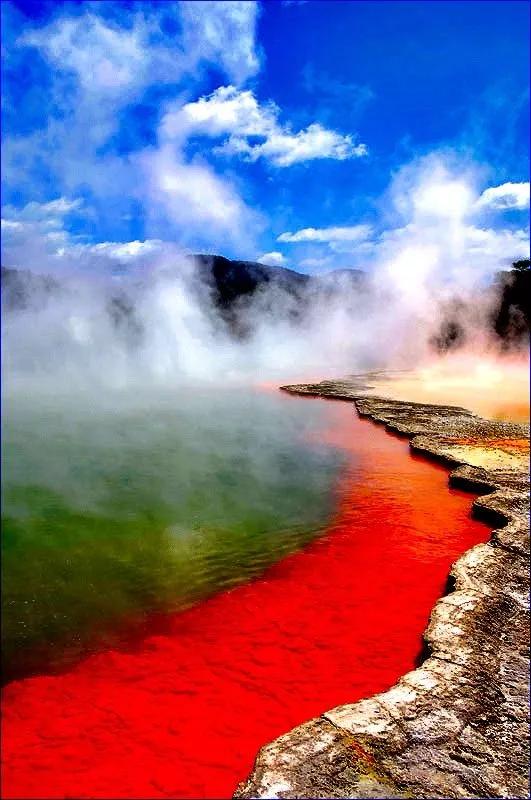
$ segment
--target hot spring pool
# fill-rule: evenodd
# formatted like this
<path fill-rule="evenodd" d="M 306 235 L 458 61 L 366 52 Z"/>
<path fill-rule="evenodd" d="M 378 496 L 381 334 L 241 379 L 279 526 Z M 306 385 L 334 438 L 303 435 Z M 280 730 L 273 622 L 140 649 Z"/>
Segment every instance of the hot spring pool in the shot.
<path fill-rule="evenodd" d="M 488 528 L 470 518 L 471 496 L 448 488 L 446 470 L 410 455 L 407 443 L 356 417 L 352 404 L 299 398 L 279 394 L 218 392 L 159 399 L 148 408 L 140 396 L 121 405 L 101 401 L 90 409 L 41 405 L 38 413 L 21 403 L 10 411 L 4 434 L 5 481 L 5 661 L 11 681 L 3 692 L 3 797 L 229 798 L 262 744 L 329 708 L 384 690 L 414 665 L 431 608 L 444 589 L 451 562 L 469 547 L 488 538 Z"/>

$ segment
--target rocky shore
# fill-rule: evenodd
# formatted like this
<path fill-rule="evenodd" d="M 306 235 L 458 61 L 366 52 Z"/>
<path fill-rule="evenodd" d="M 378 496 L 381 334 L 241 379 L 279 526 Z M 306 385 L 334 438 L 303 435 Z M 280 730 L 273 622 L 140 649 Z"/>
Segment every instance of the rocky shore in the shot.
<path fill-rule="evenodd" d="M 370 376 L 354 376 L 345 380 L 281 387 L 296 394 L 353 401 L 358 413 L 410 439 L 411 449 L 451 466 L 450 484 L 479 495 L 473 503 L 473 514 L 495 526 L 489 543 L 474 546 L 453 565 L 446 592 L 433 609 L 425 635 L 425 656 L 418 668 L 402 677 L 389 691 L 354 704 L 334 708 L 292 730 L 259 751 L 252 776 L 237 789 L 237 798 L 529 798 L 529 427 L 483 419 L 460 407 L 403 402 L 371 395 Z"/>

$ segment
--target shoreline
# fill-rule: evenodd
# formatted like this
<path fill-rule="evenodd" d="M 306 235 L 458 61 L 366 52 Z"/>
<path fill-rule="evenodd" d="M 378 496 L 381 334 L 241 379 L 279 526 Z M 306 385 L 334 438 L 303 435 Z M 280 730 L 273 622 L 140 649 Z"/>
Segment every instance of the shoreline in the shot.
<path fill-rule="evenodd" d="M 489 542 L 466 551 L 454 564 L 448 577 L 447 593 L 435 603 L 425 635 L 425 653 L 421 665 L 402 677 L 390 690 L 350 705 L 341 705 L 301 725 L 260 749 L 251 776 L 237 788 L 235 798 L 258 798 L 370 798 L 420 797 L 431 798 L 525 798 L 529 796 L 528 600 L 529 504 L 526 444 L 530 429 L 523 424 L 485 420 L 460 407 L 405 402 L 371 394 L 370 374 L 347 379 L 280 387 L 289 393 L 353 402 L 358 414 L 410 440 L 411 451 L 450 467 L 449 485 L 479 494 L 472 504 L 472 514 L 495 526 Z"/>

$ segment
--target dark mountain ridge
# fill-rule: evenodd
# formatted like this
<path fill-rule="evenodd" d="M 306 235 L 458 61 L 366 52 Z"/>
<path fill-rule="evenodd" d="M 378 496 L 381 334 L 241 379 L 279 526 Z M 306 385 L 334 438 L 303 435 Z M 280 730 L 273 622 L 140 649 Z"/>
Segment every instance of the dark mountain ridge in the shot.
<path fill-rule="evenodd" d="M 337 285 L 345 288 L 346 283 L 359 287 L 366 281 L 366 273 L 353 269 L 334 270 L 328 273 L 313 276 L 282 267 L 271 266 L 258 262 L 229 259 L 220 255 L 198 253 L 186 257 L 195 264 L 198 280 L 209 288 L 215 305 L 220 308 L 228 308 L 241 299 L 250 297 L 263 287 L 273 287 L 301 300 L 303 295 L 309 288 L 317 291 L 323 287 L 332 288 Z M 4 309 L 25 308 L 35 294 L 47 295 L 61 288 L 60 282 L 54 277 L 36 274 L 28 270 L 2 266 L 2 295 Z"/>
<path fill-rule="evenodd" d="M 503 350 L 528 348 L 531 323 L 531 272 L 529 259 L 513 262 L 512 269 L 500 271 L 495 274 L 493 282 L 485 291 L 484 297 L 478 299 L 486 302 L 488 312 L 485 322 L 492 334 L 496 336 Z M 467 344 L 469 334 L 466 323 L 471 311 L 470 303 L 459 297 L 453 297 L 442 306 L 443 318 L 438 331 L 429 342 L 435 350 L 441 353 L 457 349 Z"/>
<path fill-rule="evenodd" d="M 60 284 L 53 276 L 36 274 L 24 268 L 24 270 L 1 266 L 1 290 L 2 310 L 18 310 L 41 307 L 49 295 L 60 290 Z"/>
<path fill-rule="evenodd" d="M 323 274 L 309 275 L 281 267 L 273 267 L 259 262 L 232 260 L 216 254 L 194 254 L 187 257 L 195 267 L 197 301 L 207 306 L 214 307 L 222 320 L 236 337 L 245 337 L 251 332 L 253 322 L 262 314 L 283 313 L 295 322 L 304 317 L 305 311 L 317 300 L 325 305 L 336 297 L 354 314 L 361 296 L 371 295 L 371 282 L 366 273 L 355 269 L 339 269 Z M 531 275 L 529 260 L 514 262 L 512 269 L 498 272 L 492 284 L 478 300 L 488 311 L 486 323 L 504 349 L 529 346 Z M 56 277 L 37 274 L 24 270 L 2 267 L 2 308 L 4 312 L 40 309 L 65 287 Z M 442 319 L 439 329 L 430 340 L 433 350 L 443 352 L 463 346 L 467 341 L 466 321 L 470 314 L 470 300 L 457 297 L 441 306 Z M 144 281 L 133 288 L 117 287 L 108 300 L 107 311 L 116 329 L 134 330 L 134 339 L 141 335 L 141 324 L 137 317 L 135 300 L 147 285 Z"/>

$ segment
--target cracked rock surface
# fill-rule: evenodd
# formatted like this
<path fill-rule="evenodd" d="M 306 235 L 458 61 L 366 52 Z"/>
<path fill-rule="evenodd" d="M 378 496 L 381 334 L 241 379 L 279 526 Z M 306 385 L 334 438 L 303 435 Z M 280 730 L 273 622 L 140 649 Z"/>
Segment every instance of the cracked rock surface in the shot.
<path fill-rule="evenodd" d="M 411 439 L 411 449 L 452 466 L 449 483 L 479 495 L 473 504 L 473 514 L 495 526 L 489 543 L 474 546 L 452 566 L 447 593 L 434 607 L 425 635 L 426 658 L 420 667 L 402 677 L 389 691 L 354 704 L 336 707 L 292 730 L 260 750 L 250 779 L 240 785 L 235 796 L 241 798 L 529 798 L 529 426 L 483 419 L 460 407 L 409 403 L 370 395 L 370 376 L 354 376 L 346 380 L 282 387 L 291 393 L 351 400 L 359 413 Z"/>

